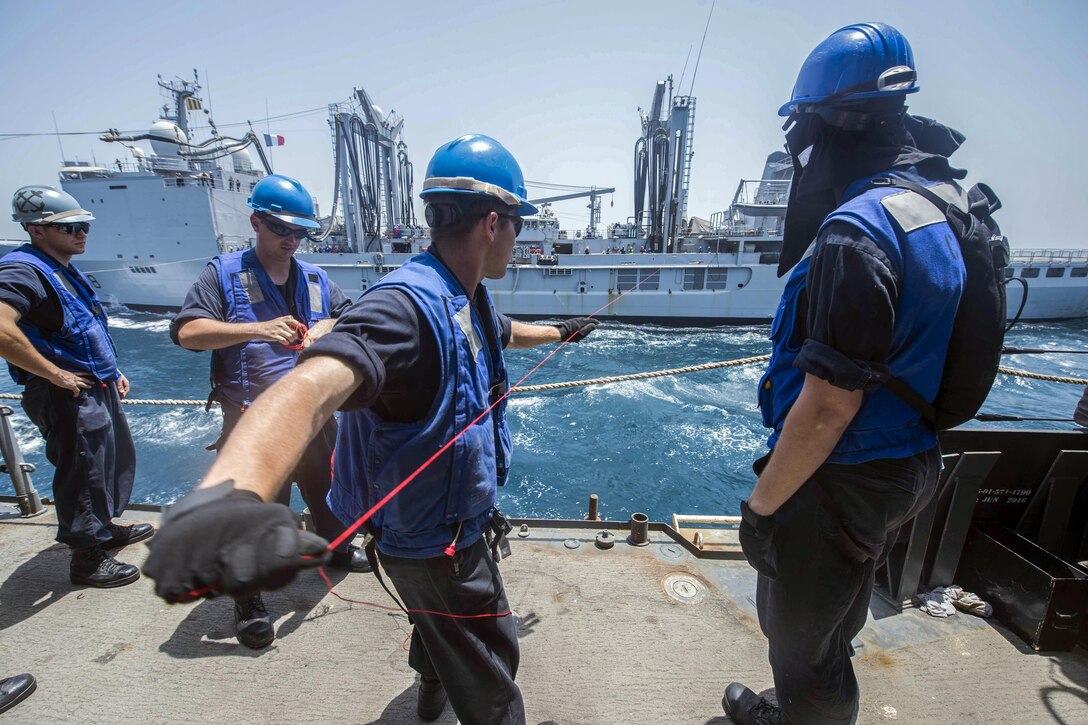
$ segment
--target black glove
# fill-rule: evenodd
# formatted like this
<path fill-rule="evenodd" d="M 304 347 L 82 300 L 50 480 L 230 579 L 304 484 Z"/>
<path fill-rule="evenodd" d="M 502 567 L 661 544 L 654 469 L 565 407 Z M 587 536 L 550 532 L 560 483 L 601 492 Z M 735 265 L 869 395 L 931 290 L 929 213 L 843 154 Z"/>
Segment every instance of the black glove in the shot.
<path fill-rule="evenodd" d="M 585 338 L 597 327 L 598 323 L 595 319 L 588 317 L 576 317 L 564 321 L 554 326 L 559 331 L 562 341 L 578 342 Z"/>
<path fill-rule="evenodd" d="M 197 489 L 167 511 L 155 538 L 149 544 L 151 552 L 143 568 L 144 573 L 155 581 L 155 593 L 170 603 L 193 601 L 201 597 L 211 598 L 224 593 L 239 598 L 285 586 L 293 579 L 298 570 L 322 565 L 329 556 L 325 539 L 300 530 L 290 509 L 280 504 L 265 504 L 254 492 L 235 490 L 233 481 L 229 480 L 213 487 Z"/>
<path fill-rule="evenodd" d="M 749 564 L 761 574 L 773 580 L 777 578 L 777 553 L 773 544 L 773 539 L 776 523 L 773 516 L 762 516 L 751 511 L 746 500 L 741 502 L 741 522 L 739 530 L 739 537 L 742 549 Z"/>

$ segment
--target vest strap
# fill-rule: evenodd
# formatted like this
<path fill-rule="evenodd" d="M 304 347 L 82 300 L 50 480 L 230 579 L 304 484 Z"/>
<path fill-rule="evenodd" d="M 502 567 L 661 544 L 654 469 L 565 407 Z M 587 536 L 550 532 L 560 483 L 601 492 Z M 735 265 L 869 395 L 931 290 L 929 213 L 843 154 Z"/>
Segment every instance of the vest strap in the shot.
<path fill-rule="evenodd" d="M 944 213 L 946 218 L 963 213 L 959 208 L 924 186 L 906 180 L 888 177 L 869 180 L 868 188 L 885 188 L 889 187 L 905 189 L 920 195 Z M 885 384 L 890 390 L 919 413 L 930 425 L 937 426 L 937 411 L 935 407 L 901 379 L 890 375 Z"/>
<path fill-rule="evenodd" d="M 364 548 L 364 552 L 373 572 L 379 583 L 386 592 L 403 612 L 407 615 L 409 624 L 414 624 L 412 616 L 403 605 L 386 584 L 383 578 L 376 553 L 377 536 L 373 536 L 366 541 Z"/>

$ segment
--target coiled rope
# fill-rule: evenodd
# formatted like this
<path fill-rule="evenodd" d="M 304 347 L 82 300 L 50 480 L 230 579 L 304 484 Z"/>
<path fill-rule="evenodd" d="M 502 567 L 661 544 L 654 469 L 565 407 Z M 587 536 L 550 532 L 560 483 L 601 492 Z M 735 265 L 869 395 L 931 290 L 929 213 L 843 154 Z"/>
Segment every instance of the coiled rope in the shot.
<path fill-rule="evenodd" d="M 510 392 L 517 393 L 542 392 L 581 387 L 655 378 L 750 365 L 770 360 L 770 355 L 757 356 L 670 369 L 614 376 L 601 377 L 572 381 L 516 387 Z M 1088 379 L 1035 373 L 1000 366 L 998 372 L 1004 375 L 1065 384 L 1088 385 Z M 207 400 L 167 399 L 125 399 L 123 403 L 132 405 L 187 406 L 203 406 L 207 404 Z M 0 394 L 1 400 L 20 400 L 22 396 L 18 394 Z"/>

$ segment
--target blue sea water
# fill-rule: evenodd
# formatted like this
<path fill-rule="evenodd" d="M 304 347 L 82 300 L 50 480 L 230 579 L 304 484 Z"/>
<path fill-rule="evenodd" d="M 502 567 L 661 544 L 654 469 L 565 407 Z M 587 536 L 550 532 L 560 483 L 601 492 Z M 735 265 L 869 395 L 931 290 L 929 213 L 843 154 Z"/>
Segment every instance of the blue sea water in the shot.
<path fill-rule="evenodd" d="M 765 436 L 754 399 L 760 364 L 681 375 L 547 392 L 513 393 L 509 415 L 515 450 L 510 482 L 500 491 L 500 507 L 511 516 L 582 518 L 590 494 L 599 494 L 603 519 L 627 520 L 632 512 L 646 512 L 652 520 L 669 521 L 672 514 L 736 514 L 755 481 L 749 464 L 765 450 Z M 586 341 L 563 347 L 523 384 L 529 385 L 669 369 L 768 353 L 767 327 L 679 329 L 604 322 Z M 157 504 L 173 502 L 197 485 L 215 455 L 204 448 L 218 437 L 221 414 L 198 407 L 127 405 L 126 409 L 139 454 L 133 501 Z M 123 370 L 131 381 L 133 399 L 203 399 L 207 396 L 209 354 L 188 352 L 173 345 L 168 338 L 169 315 L 115 311 L 110 321 Z M 1070 418 L 1083 389 L 1079 386 L 1001 376 L 982 411 L 1030 417 Z M 1088 351 L 1088 321 L 1020 325 L 1005 339 L 1008 346 Z M 26 460 L 38 467 L 32 479 L 43 496 L 50 496 L 52 468 L 45 458 L 43 441 L 16 402 L 0 401 L 15 408 L 13 423 Z M 1086 377 L 1088 356 L 1073 354 L 1005 356 L 1004 366 L 1061 376 Z M 520 379 L 551 351 L 551 347 L 507 351 L 512 382 Z M 1072 423 L 972 424 L 1007 427 L 1068 428 Z M 14 494 L 10 479 L 0 475 L 0 494 Z M 9 380 L 0 385 L 0 393 L 20 392 Z M 302 508 L 296 491 L 293 503 Z"/>

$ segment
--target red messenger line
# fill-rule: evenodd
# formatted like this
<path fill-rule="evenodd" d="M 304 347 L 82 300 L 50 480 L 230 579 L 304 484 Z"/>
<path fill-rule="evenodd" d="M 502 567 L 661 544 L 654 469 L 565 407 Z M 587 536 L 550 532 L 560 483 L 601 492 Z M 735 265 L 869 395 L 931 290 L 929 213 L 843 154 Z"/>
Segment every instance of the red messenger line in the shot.
<path fill-rule="evenodd" d="M 465 427 L 373 506 L 339 536 L 328 545 L 328 550 L 333 551 L 349 538 L 354 536 L 355 532 L 391 499 L 420 474 L 497 405 L 504 400 L 560 350 L 577 334 L 576 330 L 511 387 Z M 649 279 L 659 272 L 656 271 L 633 287 L 607 303 L 587 317 L 592 318 Z"/>
<path fill-rule="evenodd" d="M 497 405 L 504 400 L 570 341 L 579 332 L 575 330 L 543 359 L 459 432 L 441 447 L 408 476 L 376 503 L 325 548 L 332 552 L 350 538 L 353 538 L 357 530 L 446 451 L 470 429 L 483 418 Z M 599 308 L 587 317 L 593 319 L 597 315 L 659 273 L 656 269 L 653 273 L 642 279 L 634 286 Z M 458 618 L 471 618 L 501 616 L 507 616 L 509 612 L 501 614 L 463 615 L 419 610 L 419 613 L 427 613 Z M 221 586 L 217 584 L 203 587 L 189 592 L 189 597 L 196 598 L 216 590 Z M 329 591 L 339 598 L 356 603 L 367 604 L 373 603 L 352 600 L 342 597 L 334 591 L 331 582 L 322 569 L 321 573 L 329 587 Z M 389 609 L 380 605 L 372 604 L 378 608 Z M 313 559 L 313 556 L 307 556 L 303 559 Z"/>

